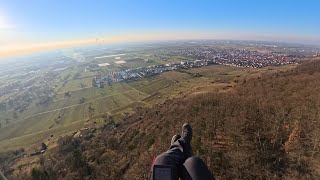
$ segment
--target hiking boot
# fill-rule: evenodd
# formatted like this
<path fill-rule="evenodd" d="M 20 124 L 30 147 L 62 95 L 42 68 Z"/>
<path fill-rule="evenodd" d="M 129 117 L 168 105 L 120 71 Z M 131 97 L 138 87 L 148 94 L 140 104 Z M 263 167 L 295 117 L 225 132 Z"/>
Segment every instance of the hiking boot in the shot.
<path fill-rule="evenodd" d="M 190 143 L 192 139 L 192 128 L 190 124 L 186 123 L 182 126 L 182 131 L 181 136 L 186 142 Z"/>
<path fill-rule="evenodd" d="M 179 135 L 174 135 L 171 140 L 171 145 L 173 145 L 177 140 L 181 138 L 181 136 Z"/>
<path fill-rule="evenodd" d="M 182 129 L 181 138 L 182 142 L 183 152 L 187 158 L 192 156 L 193 154 L 191 145 L 192 135 L 192 128 L 190 124 L 186 123 L 182 126 Z"/>

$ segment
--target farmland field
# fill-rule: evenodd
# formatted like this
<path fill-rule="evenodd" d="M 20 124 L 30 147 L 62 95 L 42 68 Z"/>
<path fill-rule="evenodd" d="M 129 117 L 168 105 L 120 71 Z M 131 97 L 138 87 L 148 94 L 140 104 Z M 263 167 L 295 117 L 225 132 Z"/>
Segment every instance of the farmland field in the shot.
<path fill-rule="evenodd" d="M 24 88 L 9 91 L 0 97 L 0 101 L 9 103 L 11 108 L 0 112 L 0 151 L 31 147 L 34 143 L 44 141 L 50 144 L 57 138 L 66 133 L 72 133 L 84 127 L 104 126 L 105 120 L 105 115 L 112 116 L 115 121 L 119 121 L 129 114 L 134 112 L 136 108 L 142 106 L 151 107 L 155 104 L 162 103 L 168 99 L 187 96 L 196 93 L 204 93 L 210 91 L 226 91 L 245 79 L 258 76 L 262 73 L 289 69 L 292 66 L 270 67 L 258 69 L 236 67 L 220 65 L 215 65 L 171 71 L 148 77 L 113 83 L 100 88 L 93 86 L 93 80 L 96 75 L 104 75 L 115 71 L 143 67 L 149 67 L 171 63 L 177 63 L 188 60 L 194 60 L 192 56 L 174 55 L 154 55 L 154 50 L 146 50 L 138 51 L 132 50 L 127 52 L 119 51 L 107 53 L 98 53 L 94 52 L 89 55 L 81 56 L 77 53 L 68 55 L 79 59 L 70 59 L 66 58 L 62 61 L 52 62 L 51 66 L 34 71 L 8 76 L 7 80 L 0 78 L 0 86 L 3 86 L 9 82 L 15 84 L 24 83 Z"/>

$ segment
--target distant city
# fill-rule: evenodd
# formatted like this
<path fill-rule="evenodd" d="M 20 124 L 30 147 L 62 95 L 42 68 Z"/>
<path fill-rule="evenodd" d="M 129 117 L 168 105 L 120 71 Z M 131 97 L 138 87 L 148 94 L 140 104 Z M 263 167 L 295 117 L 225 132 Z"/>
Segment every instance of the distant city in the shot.
<path fill-rule="evenodd" d="M 180 62 L 173 62 L 165 64 L 160 65 L 156 65 L 145 67 L 134 68 L 130 68 L 123 70 L 111 72 L 107 74 L 94 76 L 93 82 L 93 86 L 98 87 L 102 87 L 107 84 L 110 85 L 111 83 L 137 79 L 153 76 L 164 72 L 183 69 L 196 68 L 204 66 L 212 65 L 216 64 L 240 67 L 247 68 L 262 68 L 268 66 L 278 66 L 297 63 L 297 60 L 303 57 L 303 55 L 295 55 L 275 52 L 263 53 L 257 51 L 242 49 L 226 49 L 216 50 L 211 48 L 209 49 L 196 48 L 194 49 L 164 50 L 160 50 L 159 53 L 163 55 L 158 55 L 159 58 L 165 61 L 167 56 L 183 56 L 192 57 L 196 60 L 184 60 Z"/>

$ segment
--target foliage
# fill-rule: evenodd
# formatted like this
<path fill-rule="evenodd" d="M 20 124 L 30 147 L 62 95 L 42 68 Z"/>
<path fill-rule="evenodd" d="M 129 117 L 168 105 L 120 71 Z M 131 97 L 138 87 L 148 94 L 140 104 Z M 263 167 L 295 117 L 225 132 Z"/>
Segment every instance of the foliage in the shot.
<path fill-rule="evenodd" d="M 320 176 L 314 169 L 319 165 L 320 119 L 320 65 L 319 61 L 307 62 L 288 72 L 280 72 L 273 74 L 266 74 L 259 78 L 248 80 L 231 91 L 191 95 L 184 98 L 169 100 L 150 109 L 142 108 L 137 109 L 136 113 L 123 119 L 122 123 L 116 128 L 104 128 L 97 132 L 94 138 L 88 139 L 74 138 L 70 136 L 62 138 L 58 141 L 58 147 L 54 155 L 55 160 L 49 163 L 58 174 L 59 179 L 77 178 L 98 179 L 149 179 L 150 166 L 153 158 L 168 149 L 171 137 L 179 132 L 183 123 L 190 122 L 194 130 L 193 145 L 194 153 L 202 158 L 216 177 L 226 179 L 269 179 L 280 178 L 297 179 L 306 178 L 315 179 Z"/>

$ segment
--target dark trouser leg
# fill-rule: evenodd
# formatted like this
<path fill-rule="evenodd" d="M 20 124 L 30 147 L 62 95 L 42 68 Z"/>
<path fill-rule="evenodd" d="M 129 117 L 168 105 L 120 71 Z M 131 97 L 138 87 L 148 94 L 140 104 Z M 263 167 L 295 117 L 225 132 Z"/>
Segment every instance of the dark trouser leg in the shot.
<path fill-rule="evenodd" d="M 170 146 L 169 150 L 156 157 L 155 162 L 154 160 L 154 165 L 167 165 L 171 166 L 175 168 L 177 172 L 176 172 L 178 176 L 181 176 L 181 168 L 183 164 L 188 157 L 188 156 L 184 150 L 185 149 L 187 149 L 190 151 L 192 151 L 188 149 L 189 148 L 191 149 L 190 143 L 185 143 L 186 141 L 182 138 L 180 138 L 180 139 Z"/>
<path fill-rule="evenodd" d="M 156 157 L 155 161 L 154 162 L 155 165 L 168 165 L 176 167 L 178 167 L 182 165 L 184 161 L 183 154 L 178 148 L 172 148 L 174 149 L 169 149 L 169 150 Z"/>
<path fill-rule="evenodd" d="M 198 157 L 193 156 L 185 160 L 183 166 L 181 179 L 184 180 L 214 180 L 214 176 L 212 174 L 208 169 L 208 168 L 204 162 Z"/>
<path fill-rule="evenodd" d="M 186 143 L 186 141 L 182 138 L 180 138 L 180 139 L 170 146 L 169 150 L 168 150 L 160 155 L 155 159 L 155 165 L 171 165 L 177 167 L 181 166 L 184 162 L 189 156 L 190 155 L 185 152 L 189 152 L 191 151 L 191 147 L 190 143 Z"/>

